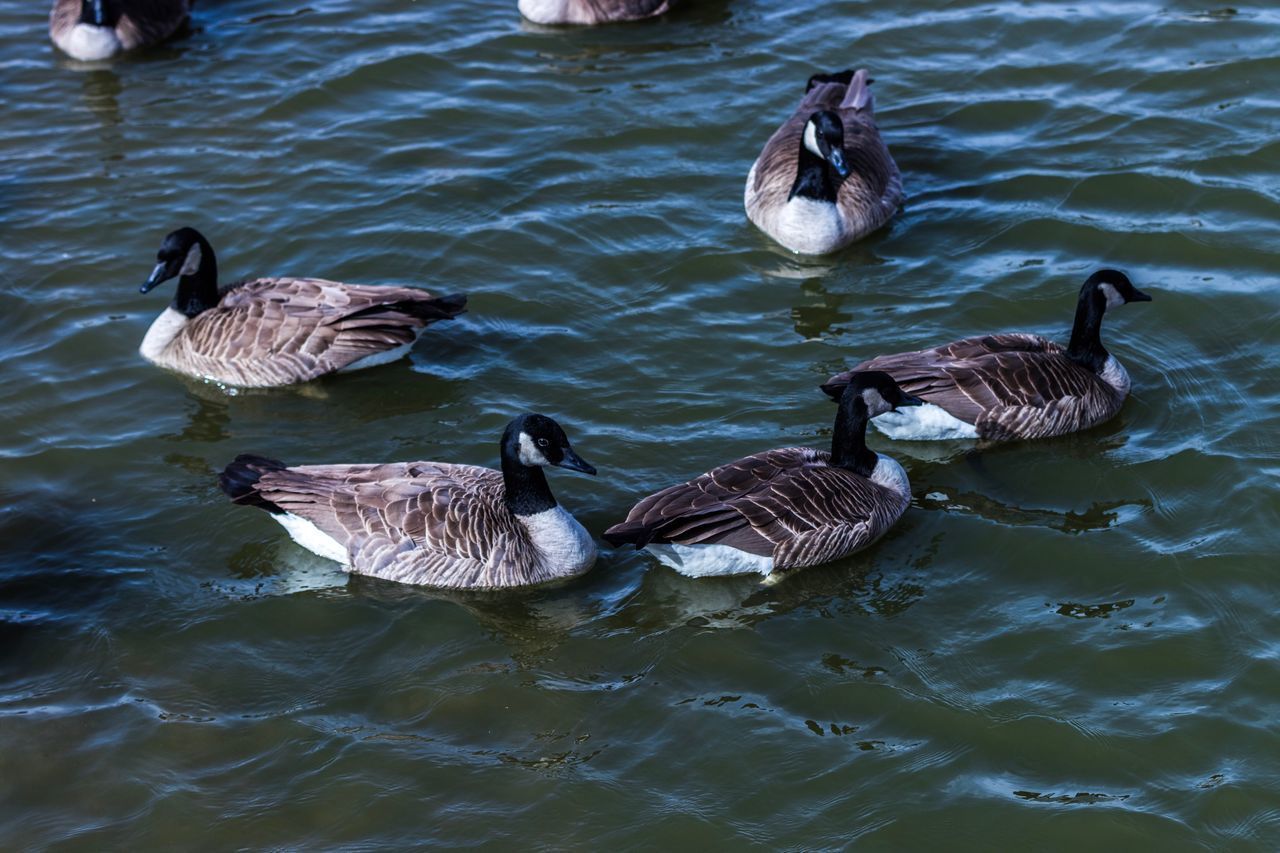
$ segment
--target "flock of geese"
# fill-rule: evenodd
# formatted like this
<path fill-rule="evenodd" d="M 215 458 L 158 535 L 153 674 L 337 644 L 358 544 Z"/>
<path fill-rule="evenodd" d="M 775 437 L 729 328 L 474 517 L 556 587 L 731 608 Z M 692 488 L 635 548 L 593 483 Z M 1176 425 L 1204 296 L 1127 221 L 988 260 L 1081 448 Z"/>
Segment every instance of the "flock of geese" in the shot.
<path fill-rule="evenodd" d="M 647 496 L 602 535 L 612 546 L 643 548 L 684 575 L 703 576 L 753 573 L 765 576 L 835 560 L 870 546 L 898 521 L 911 502 L 910 484 L 902 465 L 865 445 L 868 423 L 895 440 L 968 439 L 1002 441 L 1051 437 L 1093 427 L 1116 415 L 1131 389 L 1127 372 L 1102 344 L 1099 330 L 1107 309 L 1151 299 L 1118 270 L 1100 269 L 1079 290 L 1070 340 L 1064 345 L 1030 333 L 997 333 L 869 359 L 821 385 L 838 406 L 830 450 L 788 446 L 746 456 Z M 548 466 L 594 475 L 597 471 L 576 453 L 562 427 L 545 415 L 528 413 L 513 418 L 500 439 L 500 470 L 462 464 L 426 462 L 289 466 L 264 456 L 239 455 L 219 477 L 220 485 L 233 502 L 267 511 L 302 546 L 356 573 L 402 582 L 451 589 L 508 589 L 563 581 L 589 571 L 598 555 L 595 540 L 555 499 L 544 472 Z M 232 387 L 278 387 L 387 363 L 406 354 L 429 325 L 464 312 L 464 294 L 438 296 L 416 288 L 350 284 L 311 278 L 262 278 L 219 286 L 215 253 L 205 235 L 185 226 L 165 236 L 142 293 L 177 277 L 175 297 L 148 329 L 139 352 L 159 367 Z M 769 138 L 747 177 L 743 202 L 750 221 L 787 249 L 802 254 L 830 253 L 880 228 L 897 212 L 903 197 L 900 173 L 879 133 L 866 71 L 813 75 L 795 112 Z M 177 32 L 190 12 L 190 0 L 56 0 L 49 24 L 54 45 L 78 60 L 98 60 L 162 41 Z M 539 24 L 593 24 L 642 18 L 667 12 L 669 0 L 518 0 L 521 14 Z"/>

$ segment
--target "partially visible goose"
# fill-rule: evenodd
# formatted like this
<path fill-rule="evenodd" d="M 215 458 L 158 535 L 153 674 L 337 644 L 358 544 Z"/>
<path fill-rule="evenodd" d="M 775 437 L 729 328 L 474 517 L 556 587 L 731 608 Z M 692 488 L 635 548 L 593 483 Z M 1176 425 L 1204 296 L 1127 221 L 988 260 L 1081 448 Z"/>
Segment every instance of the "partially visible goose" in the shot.
<path fill-rule="evenodd" d="M 1008 440 L 1056 436 L 1096 426 L 1117 414 L 1130 390 L 1130 378 L 1122 365 L 1105 349 L 1100 340 L 1100 325 L 1106 309 L 1132 302 L 1151 301 L 1151 297 L 1135 288 L 1126 274 L 1104 268 L 1090 275 L 1080 290 L 1071 337 L 1067 347 L 1034 334 L 1006 333 L 969 338 L 926 350 L 878 356 L 828 380 L 822 390 L 839 397 L 850 377 L 864 370 L 881 370 L 891 375 L 907 392 L 922 398 L 927 404 L 908 413 L 887 413 L 873 421 L 883 434 L 895 439 L 973 439 Z"/>
<path fill-rule="evenodd" d="M 549 417 L 531 413 L 518 416 L 507 426 L 501 441 L 501 471 L 467 465 L 427 462 L 286 467 L 282 462 L 242 454 L 222 472 L 218 483 L 234 502 L 268 510 L 297 543 L 319 555 L 344 564 L 347 571 L 405 583 L 452 589 L 505 589 L 565 580 L 588 571 L 595 561 L 596 548 L 588 532 L 554 499 L 542 469 L 549 464 L 594 475 L 597 471 L 574 452 L 562 428 Z"/>
<path fill-rule="evenodd" d="M 518 7 L 521 14 L 531 22 L 546 25 L 595 25 L 613 22 L 632 21 L 659 15 L 669 11 L 669 0 L 519 0 Z"/>
<path fill-rule="evenodd" d="M 690 481 L 664 489 L 638 502 L 624 521 L 608 529 L 603 537 L 614 546 L 629 544 L 650 550 L 659 560 L 683 574 L 695 577 L 755 573 L 767 576 L 781 570 L 819 564 L 847 556 L 872 544 L 896 522 L 911 501 L 907 475 L 898 463 L 865 447 L 865 434 L 868 418 L 921 402 L 902 392 L 889 375 L 869 370 L 854 374 L 840 397 L 830 453 L 803 447 L 780 448 L 751 455 L 714 469 Z"/>
<path fill-rule="evenodd" d="M 50 14 L 50 36 L 56 46 L 74 59 L 85 61 L 104 60 L 123 52 L 156 44 L 172 36 L 187 19 L 191 8 L 191 0 L 55 0 Z"/>
<path fill-rule="evenodd" d="M 394 361 L 407 353 L 428 324 L 462 314 L 467 298 L 461 294 L 438 296 L 416 288 L 348 284 L 312 278 L 260 278 L 218 288 L 216 258 L 208 241 L 194 228 L 181 228 L 167 235 L 157 255 L 157 265 L 141 289 L 144 294 L 169 278 L 180 277 L 175 297 L 168 308 L 153 322 L 140 347 L 141 354 L 153 363 L 187 375 L 242 387 L 269 387 L 304 382 L 335 371 L 360 369 Z"/>
<path fill-rule="evenodd" d="M 748 174 L 744 198 L 746 212 L 754 224 L 786 248 L 802 254 L 830 253 L 882 227 L 897 211 L 903 198 L 899 171 L 874 121 L 874 101 L 865 69 L 811 76 L 805 95 L 794 112 L 770 138 Z"/>

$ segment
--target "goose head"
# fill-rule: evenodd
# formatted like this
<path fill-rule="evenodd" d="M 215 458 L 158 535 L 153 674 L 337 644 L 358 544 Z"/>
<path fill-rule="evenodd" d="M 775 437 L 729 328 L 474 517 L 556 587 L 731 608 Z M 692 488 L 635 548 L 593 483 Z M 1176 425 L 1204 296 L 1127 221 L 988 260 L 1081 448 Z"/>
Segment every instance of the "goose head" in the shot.
<path fill-rule="evenodd" d="M 157 254 L 157 262 L 151 274 L 141 287 L 140 292 L 147 293 L 161 283 L 175 277 L 193 276 L 208 267 L 213 261 L 212 250 L 207 240 L 195 228 L 184 227 L 167 234 Z"/>
<path fill-rule="evenodd" d="M 1082 288 L 1081 297 L 1082 301 L 1087 297 L 1101 296 L 1104 307 L 1110 308 L 1133 302 L 1147 302 L 1152 300 L 1151 296 L 1137 289 L 1123 272 L 1112 269 L 1102 269 L 1095 272 L 1087 279 Z"/>
<path fill-rule="evenodd" d="M 541 414 L 525 413 L 512 420 L 504 433 L 501 446 L 504 463 L 514 462 L 527 468 L 539 468 L 554 466 L 591 475 L 597 474 L 596 468 L 585 461 L 574 451 L 564 431 L 556 421 Z"/>
<path fill-rule="evenodd" d="M 859 371 L 851 374 L 847 385 L 841 389 L 824 386 L 824 390 L 841 404 L 842 408 L 856 401 L 860 401 L 866 407 L 868 419 L 891 412 L 896 412 L 899 407 L 921 406 L 926 401 L 904 392 L 890 374 L 880 371 Z"/>
<path fill-rule="evenodd" d="M 803 145 L 805 149 L 827 163 L 839 177 L 844 178 L 851 174 L 851 169 L 844 155 L 844 126 L 838 114 L 829 110 L 812 113 L 806 123 L 803 134 Z"/>

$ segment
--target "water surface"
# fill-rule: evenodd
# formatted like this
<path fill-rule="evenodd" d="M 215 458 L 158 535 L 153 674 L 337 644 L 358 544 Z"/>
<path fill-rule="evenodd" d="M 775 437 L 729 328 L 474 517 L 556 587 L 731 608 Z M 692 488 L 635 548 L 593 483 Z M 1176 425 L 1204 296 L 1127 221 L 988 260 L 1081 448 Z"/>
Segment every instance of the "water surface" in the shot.
<path fill-rule="evenodd" d="M 1280 625 L 1275 618 L 1280 409 L 1276 220 L 1280 219 L 1280 13 L 1266 3 L 1223 8 L 1174 3 L 827 3 L 709 0 L 654 22 L 578 32 L 522 25 L 511 0 L 337 0 L 286 7 L 262 0 L 200 3 L 192 35 L 146 55 L 94 68 L 71 64 L 49 47 L 38 3 L 0 7 L 0 296 L 0 491 L 0 847 L 404 847 L 488 842 L 541 848 L 680 845 L 992 849 L 1276 849 L 1280 844 Z M 815 384 L 854 360 L 1003 328 L 1066 336 L 1079 283 L 1099 265 L 1122 266 L 1155 300 L 1110 314 L 1103 338 L 1132 374 L 1135 393 L 1116 420 L 1085 434 L 976 453 L 968 443 L 889 445 L 913 479 L 914 507 L 874 550 L 763 588 L 750 579 L 690 581 L 635 553 L 605 551 L 594 573 L 563 589 L 508 596 L 452 596 L 345 575 L 293 545 L 267 517 L 227 504 L 214 474 L 239 451 L 301 462 L 437 459 L 495 465 L 497 436 L 512 413 L 531 408 L 557 416 L 600 477 L 553 474 L 557 495 L 597 533 L 642 494 L 741 454 L 786 444 L 826 444 L 834 411 Z M 290 273 L 469 292 L 471 313 L 432 330 L 408 361 L 287 391 L 232 394 L 148 367 L 135 348 L 165 297 L 137 293 L 166 231 L 190 223 L 213 241 L 224 278 Z M 883 132 L 902 169 L 909 203 L 888 229 L 829 259 L 794 258 L 749 226 L 740 206 L 748 166 L 814 70 L 871 69 Z"/>

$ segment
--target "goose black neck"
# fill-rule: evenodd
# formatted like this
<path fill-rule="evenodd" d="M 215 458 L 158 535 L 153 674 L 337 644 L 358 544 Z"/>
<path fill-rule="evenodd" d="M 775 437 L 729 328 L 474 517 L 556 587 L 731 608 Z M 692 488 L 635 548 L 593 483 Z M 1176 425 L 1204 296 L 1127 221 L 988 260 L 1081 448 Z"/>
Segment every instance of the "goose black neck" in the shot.
<path fill-rule="evenodd" d="M 1106 308 L 1106 300 L 1104 295 L 1097 287 L 1087 286 L 1082 291 L 1078 302 L 1070 340 L 1067 352 L 1068 357 L 1077 363 L 1095 372 L 1100 372 L 1109 355 L 1102 343 L 1100 337 L 1101 322 Z"/>
<path fill-rule="evenodd" d="M 877 455 L 866 447 L 865 435 L 869 417 L 865 402 L 859 394 L 847 393 L 841 398 L 833 432 L 831 455 L 833 465 L 852 471 L 864 477 L 869 477 L 877 464 Z"/>
<path fill-rule="evenodd" d="M 790 193 L 788 200 L 798 196 L 824 202 L 836 203 L 837 199 L 838 179 L 831 167 L 826 161 L 809 150 L 805 145 L 802 138 L 799 148 L 796 178 Z"/>
<path fill-rule="evenodd" d="M 81 5 L 80 22 L 96 26 L 113 26 L 115 22 L 109 9 L 107 0 L 82 0 Z"/>
<path fill-rule="evenodd" d="M 557 503 L 551 491 L 542 467 L 524 465 L 519 458 L 518 435 L 504 435 L 501 448 L 501 465 L 504 482 L 506 507 L 515 515 L 530 516 L 556 507 Z"/>
<path fill-rule="evenodd" d="M 194 273 L 181 276 L 172 304 L 173 308 L 189 318 L 193 318 L 204 311 L 217 305 L 219 298 L 218 294 L 216 258 L 211 247 L 204 238 L 200 237 L 198 241 L 201 254 L 199 263 Z"/>

